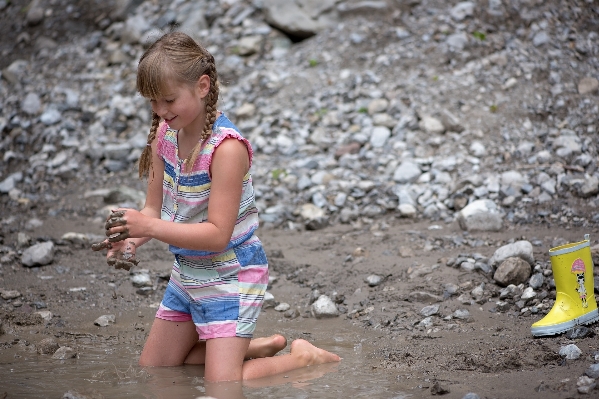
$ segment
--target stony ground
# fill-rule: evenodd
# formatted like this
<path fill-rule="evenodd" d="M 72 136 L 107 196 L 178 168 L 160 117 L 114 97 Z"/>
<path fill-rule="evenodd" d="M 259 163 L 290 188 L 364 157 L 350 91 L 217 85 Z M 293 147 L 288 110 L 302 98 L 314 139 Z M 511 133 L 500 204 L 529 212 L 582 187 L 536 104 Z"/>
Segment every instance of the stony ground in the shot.
<path fill-rule="evenodd" d="M 482 398 L 563 398 L 593 396 L 596 376 L 588 369 L 598 361 L 597 324 L 552 338 L 532 338 L 529 326 L 550 310 L 555 295 L 547 251 L 553 246 L 580 240 L 587 232 L 596 246 L 599 231 L 597 153 L 598 8 L 594 2 L 480 1 L 460 15 L 458 4 L 424 0 L 375 3 L 338 2 L 342 22 L 296 44 L 278 31 L 265 29 L 266 11 L 255 2 L 233 1 L 206 2 L 206 18 L 223 81 L 222 106 L 249 136 L 256 149 L 254 178 L 263 219 L 260 235 L 267 249 L 273 277 L 268 314 L 281 316 L 287 332 L 296 321 L 315 316 L 314 301 L 324 294 L 339 315 L 335 318 L 374 340 L 368 355 L 374 368 L 402 380 L 416 397 L 439 395 L 460 399 L 471 391 Z M 151 22 L 171 9 L 166 2 L 132 2 L 20 1 L 0 2 L 1 99 L 0 246 L 0 358 L 4 363 L 36 351 L 50 357 L 57 345 L 74 349 L 91 340 L 140 349 L 151 322 L 151 309 L 159 301 L 167 282 L 170 257 L 162 244 L 152 242 L 139 253 L 141 264 L 130 273 L 107 268 L 101 254 L 90 252 L 89 244 L 101 236 L 106 209 L 116 204 L 136 207 L 143 198 L 144 183 L 135 178 L 135 158 L 145 143 L 147 104 L 134 96 L 134 64 L 144 45 L 122 39 L 136 29 L 117 24 L 134 15 Z M 509 293 L 495 278 L 488 262 L 498 248 L 517 241 L 531 242 L 534 257 L 529 276 Z M 498 205 L 499 229 L 465 231 L 457 221 L 464 206 L 488 198 Z M 143 318 L 107 321 L 110 334 L 97 333 L 96 318 L 118 311 L 131 315 L 143 308 Z M 38 243 L 52 243 L 51 259 L 28 265 L 23 254 Z M 243 38 L 263 35 L 264 41 L 246 54 Z M 336 334 L 326 319 L 316 319 L 320 336 Z M 572 343 L 580 350 L 575 360 L 559 354 Z M 250 23 L 233 24 L 248 9 Z M 114 12 L 121 4 L 133 4 L 118 17 Z M 533 288 L 534 298 L 521 299 L 526 288 Z M 41 6 L 43 18 L 28 12 Z"/>

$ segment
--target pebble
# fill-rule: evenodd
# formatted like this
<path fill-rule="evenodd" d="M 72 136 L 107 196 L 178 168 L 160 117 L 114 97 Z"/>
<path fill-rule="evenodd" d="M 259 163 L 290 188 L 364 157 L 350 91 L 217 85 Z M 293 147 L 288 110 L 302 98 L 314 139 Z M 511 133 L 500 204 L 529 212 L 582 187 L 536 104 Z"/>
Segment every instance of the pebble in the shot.
<path fill-rule="evenodd" d="M 51 241 L 47 241 L 45 242 L 36 244 L 26 249 L 23 253 L 21 259 L 22 264 L 27 267 L 40 266 L 46 265 L 52 263 L 54 256 L 54 243 Z"/>
<path fill-rule="evenodd" d="M 559 351 L 559 355 L 569 360 L 575 360 L 581 357 L 582 352 L 577 346 L 573 344 L 569 344 L 569 345 L 562 346 Z"/>
<path fill-rule="evenodd" d="M 312 316 L 318 319 L 323 318 L 329 318 L 338 316 L 339 312 L 336 305 L 331 298 L 325 295 L 321 295 L 311 306 L 311 312 Z"/>
<path fill-rule="evenodd" d="M 73 348 L 66 346 L 62 346 L 56 350 L 52 356 L 53 359 L 66 360 L 64 359 L 78 358 L 78 354 Z"/>
<path fill-rule="evenodd" d="M 116 322 L 116 318 L 115 315 L 103 315 L 99 317 L 94 321 L 94 324 L 101 327 L 105 327 Z"/>

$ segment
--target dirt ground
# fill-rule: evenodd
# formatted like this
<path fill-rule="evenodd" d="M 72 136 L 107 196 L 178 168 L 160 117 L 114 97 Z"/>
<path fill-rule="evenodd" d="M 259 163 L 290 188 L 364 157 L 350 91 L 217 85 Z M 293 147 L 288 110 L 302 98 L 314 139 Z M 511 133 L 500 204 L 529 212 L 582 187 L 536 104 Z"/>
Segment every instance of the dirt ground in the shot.
<path fill-rule="evenodd" d="M 341 325 L 363 336 L 369 349 L 364 354 L 376 372 L 394 375 L 412 389 L 411 394 L 420 398 L 442 393 L 451 398 L 462 398 L 467 392 L 475 392 L 482 398 L 559 398 L 580 397 L 576 384 L 599 350 L 595 334 L 597 325 L 586 338 L 571 340 L 564 335 L 550 338 L 532 338 L 529 328 L 541 315 L 520 315 L 513 310 L 503 313 L 495 311 L 500 288 L 487 276 L 479 272 L 468 272 L 446 266 L 447 260 L 460 254 L 480 253 L 489 258 L 497 248 L 512 239 L 526 239 L 537 242 L 535 257 L 539 262 L 548 262 L 547 250 L 558 240 L 579 241 L 584 233 L 598 233 L 577 228 L 548 228 L 544 226 L 516 226 L 497 233 L 468 234 L 461 231 L 457 223 L 441 224 L 390 217 L 369 225 L 339 225 L 315 231 L 260 228 L 259 234 L 266 247 L 274 281 L 270 289 L 277 303 L 286 302 L 299 311 L 294 317 L 282 317 L 273 308 L 265 309 L 261 318 L 279 318 L 268 330 L 259 328 L 260 336 L 282 331 L 291 340 L 309 327 L 316 337 L 333 337 Z M 132 348 L 134 357 L 139 354 L 148 331 L 154 310 L 165 289 L 172 258 L 163 244 L 153 242 L 138 250 L 139 268 L 147 269 L 154 282 L 152 289 L 140 290 L 131 284 L 129 272 L 108 268 L 102 254 L 90 251 L 88 242 L 76 243 L 62 239 L 65 233 L 79 233 L 89 236 L 102 235 L 102 224 L 95 211 L 105 205 L 99 197 L 84 198 L 85 187 L 65 187 L 64 196 L 53 209 L 29 208 L 23 203 L 19 209 L 2 209 L 3 249 L 0 289 L 17 291 L 22 295 L 14 299 L 0 299 L 2 327 L 0 338 L 0 356 L 3 364 L 18 362 L 19 355 L 39 348 L 43 338 L 53 337 L 61 346 L 79 347 L 81 338 L 102 340 L 107 335 L 93 323 L 101 315 L 116 314 L 117 322 L 109 327 L 115 348 Z M 50 239 L 57 244 L 53 262 L 46 266 L 30 268 L 22 266 L 18 254 L 7 253 L 7 247 L 15 247 L 18 233 L 26 233 L 33 241 Z M 309 299 L 314 289 L 333 298 L 343 313 L 334 321 L 309 318 Z M 425 292 L 443 298 L 446 283 L 459 285 L 458 292 L 439 303 L 440 308 L 431 325 L 422 326 L 421 308 L 435 302 L 412 293 Z M 465 306 L 457 297 L 485 282 L 484 300 Z M 579 360 L 564 360 L 558 354 L 560 347 L 573 342 L 583 351 Z M 371 274 L 386 276 L 381 284 L 371 288 L 364 280 Z M 470 316 L 464 320 L 448 317 L 459 309 L 467 309 Z M 54 315 L 47 322 L 34 312 L 47 309 Z M 44 223 L 37 227 L 26 226 L 33 217 Z M 19 397 L 6 390 L 5 398 Z"/>

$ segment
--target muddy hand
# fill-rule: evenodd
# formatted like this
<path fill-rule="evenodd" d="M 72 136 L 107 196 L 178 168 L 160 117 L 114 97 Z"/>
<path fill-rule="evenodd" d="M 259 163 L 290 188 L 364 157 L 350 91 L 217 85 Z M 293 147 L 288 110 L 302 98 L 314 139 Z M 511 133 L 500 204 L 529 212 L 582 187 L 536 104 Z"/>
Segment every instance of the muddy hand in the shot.
<path fill-rule="evenodd" d="M 111 215 L 107 220 L 105 226 L 106 234 L 108 237 L 108 241 L 113 242 L 118 242 L 129 238 L 129 231 L 126 225 L 126 220 L 124 217 L 126 211 L 122 210 L 118 211 L 112 211 Z M 112 227 L 125 226 L 125 230 L 121 232 L 110 234 L 109 232 Z"/>
<path fill-rule="evenodd" d="M 124 269 L 128 271 L 134 266 L 136 266 L 139 262 L 135 257 L 135 243 L 132 241 L 128 241 L 125 246 L 124 251 L 118 250 L 108 256 L 107 261 L 108 264 L 115 267 L 115 269 Z"/>

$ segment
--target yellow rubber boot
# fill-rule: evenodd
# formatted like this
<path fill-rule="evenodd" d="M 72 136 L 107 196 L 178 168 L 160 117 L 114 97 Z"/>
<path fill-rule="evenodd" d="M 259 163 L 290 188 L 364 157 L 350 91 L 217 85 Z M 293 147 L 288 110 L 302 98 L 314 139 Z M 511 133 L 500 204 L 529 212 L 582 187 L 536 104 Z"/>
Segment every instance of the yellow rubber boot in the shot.
<path fill-rule="evenodd" d="M 531 332 L 533 336 L 543 336 L 560 334 L 578 325 L 591 324 L 599 319 L 599 314 L 594 294 L 593 263 L 590 248 L 590 239 L 588 233 L 581 242 L 567 244 L 550 249 L 549 251 L 556 288 L 556 298 L 554 306 L 545 317 L 531 326 Z"/>

